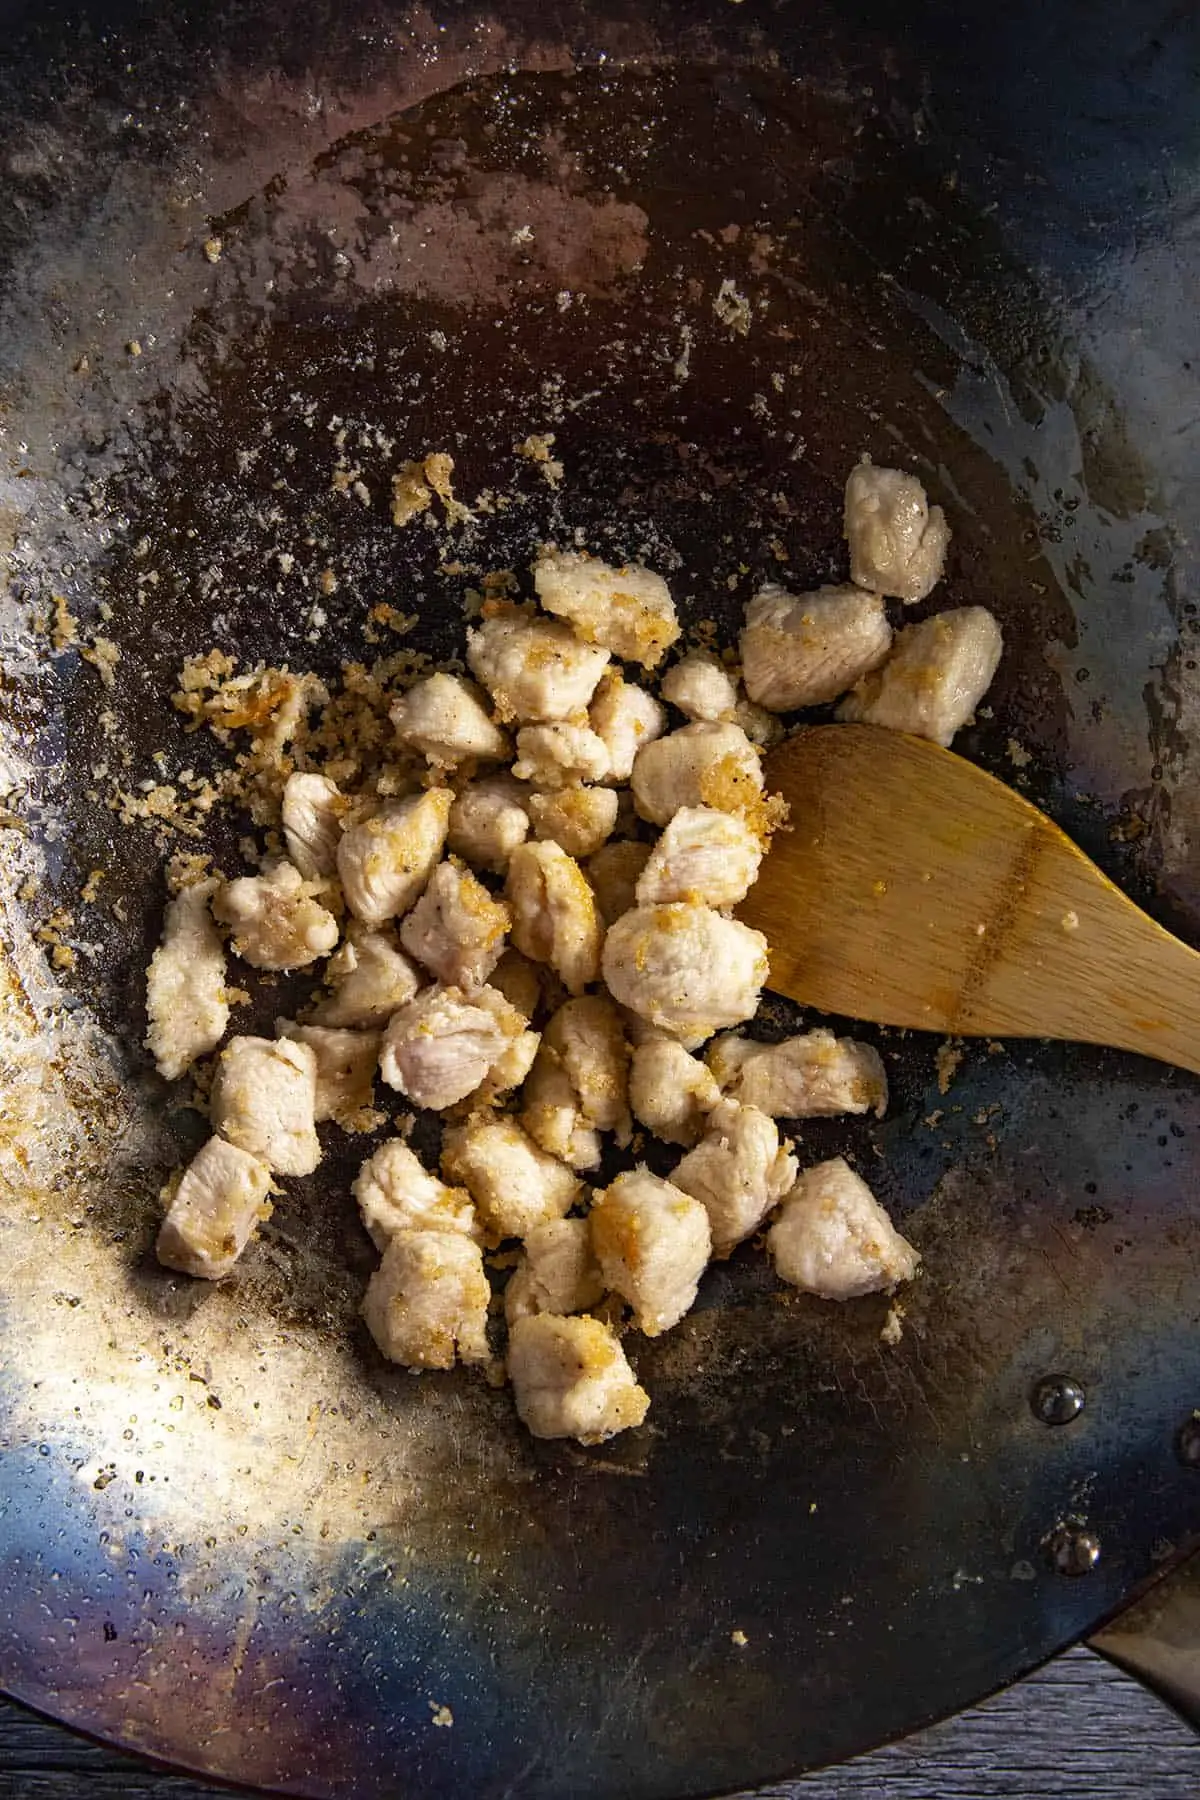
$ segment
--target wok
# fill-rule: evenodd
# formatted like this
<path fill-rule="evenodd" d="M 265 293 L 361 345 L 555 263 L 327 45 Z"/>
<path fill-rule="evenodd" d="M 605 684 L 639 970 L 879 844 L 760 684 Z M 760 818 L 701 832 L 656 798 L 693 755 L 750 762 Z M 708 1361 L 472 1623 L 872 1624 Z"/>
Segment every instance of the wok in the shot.
<path fill-rule="evenodd" d="M 850 1754 L 972 1701 L 1110 1618 L 1189 1548 L 1196 1525 L 1200 1084 L 1132 1057 L 1042 1043 L 970 1044 L 945 1094 L 929 1039 L 878 1033 L 896 1094 L 885 1122 L 805 1126 L 803 1155 L 853 1154 L 925 1255 L 897 1347 L 881 1343 L 884 1300 L 835 1309 L 781 1294 L 750 1251 L 709 1275 L 695 1313 L 636 1357 L 654 1404 L 647 1428 L 594 1451 L 530 1441 L 485 1383 L 382 1368 L 355 1317 L 370 1257 L 346 1191 L 363 1144 L 336 1143 L 313 1181 L 293 1184 L 234 1280 L 214 1288 L 170 1275 L 152 1260 L 158 1188 L 204 1126 L 145 1066 L 141 985 L 173 837 L 149 788 L 213 768 L 222 753 L 182 730 L 169 698 L 183 656 L 220 648 L 324 672 L 401 647 L 453 654 L 468 588 L 565 532 L 668 571 L 687 615 L 728 631 L 763 577 L 813 584 L 840 571 L 839 483 L 860 451 L 919 470 L 956 529 L 945 599 L 994 607 L 1009 645 L 991 701 L 960 747 L 1031 793 L 1156 917 L 1194 936 L 1200 902 L 1195 666 L 1197 31 L 1194 9 L 1135 0 L 698 5 L 496 6 L 6 0 L 0 85 L 3 441 L 4 1082 L 0 1230 L 0 1685 L 64 1721 L 206 1772 L 303 1794 L 684 1796 L 748 1785 Z M 389 524 L 388 461 L 448 449 L 477 519 L 448 543 Z M 513 444 L 551 430 L 567 477 L 555 490 Z M 367 615 L 381 603 L 418 616 L 403 640 Z M 239 824 L 204 839 L 233 861 Z"/>

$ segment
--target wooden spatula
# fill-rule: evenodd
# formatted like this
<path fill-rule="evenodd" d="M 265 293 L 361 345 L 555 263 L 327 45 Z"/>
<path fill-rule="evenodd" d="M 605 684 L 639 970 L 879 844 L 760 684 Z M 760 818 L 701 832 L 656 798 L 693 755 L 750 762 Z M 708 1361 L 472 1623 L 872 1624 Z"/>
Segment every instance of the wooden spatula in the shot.
<path fill-rule="evenodd" d="M 770 986 L 805 1005 L 866 1020 L 951 1034 L 1059 1038 L 1124 1047 L 1200 1072 L 1200 957 L 1145 915 L 1041 812 L 997 779 L 928 741 L 867 726 L 836 725 L 801 730 L 768 756 L 767 782 L 789 802 L 791 831 L 780 833 L 739 916 L 767 934 L 771 955 Z"/>

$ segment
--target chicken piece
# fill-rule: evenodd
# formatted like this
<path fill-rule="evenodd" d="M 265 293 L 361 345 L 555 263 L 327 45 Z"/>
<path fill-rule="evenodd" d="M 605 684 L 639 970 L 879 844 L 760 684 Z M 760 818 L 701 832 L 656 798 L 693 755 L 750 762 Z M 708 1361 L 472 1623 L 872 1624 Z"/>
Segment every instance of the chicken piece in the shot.
<path fill-rule="evenodd" d="M 533 1020 L 543 1000 L 542 974 L 538 967 L 518 951 L 510 947 L 504 951 L 490 977 L 489 985 L 504 996 L 510 1004 L 528 1020 Z"/>
<path fill-rule="evenodd" d="M 527 1029 L 519 1034 L 492 1066 L 484 1080 L 467 1098 L 467 1104 L 476 1111 L 492 1106 L 525 1082 L 534 1065 L 541 1042 L 541 1033 Z"/>
<path fill-rule="evenodd" d="M 528 837 L 531 826 L 529 811 L 530 789 L 507 774 L 497 774 L 467 784 L 454 800 L 449 817 L 448 845 L 451 851 L 476 868 L 504 874 L 514 849 Z"/>
<path fill-rule="evenodd" d="M 326 965 L 325 976 L 331 987 L 313 1009 L 313 1020 L 323 1026 L 339 1028 L 381 1028 L 392 1014 L 414 997 L 421 982 L 417 972 L 398 947 L 392 934 L 386 930 L 372 931 L 354 919 L 349 923 L 345 939 Z"/>
<path fill-rule="evenodd" d="M 641 842 L 622 841 L 607 844 L 589 858 L 585 866 L 586 875 L 593 889 L 604 924 L 609 927 L 623 914 L 635 907 L 637 883 L 651 855 L 651 846 Z"/>
<path fill-rule="evenodd" d="M 674 901 L 687 901 L 720 909 L 734 906 L 744 899 L 757 877 L 763 854 L 761 839 L 737 815 L 706 807 L 681 808 L 664 829 L 636 886 L 636 904 L 642 906 Z"/>
<path fill-rule="evenodd" d="M 196 1059 L 216 1048 L 228 1025 L 230 1009 L 227 997 L 225 949 L 208 904 L 221 885 L 214 876 L 182 889 L 167 905 L 162 938 L 148 965 L 146 997 L 148 1028 L 145 1041 L 161 1076 L 170 1081 L 180 1078 Z"/>
<path fill-rule="evenodd" d="M 926 598 L 943 574 L 950 532 L 940 506 L 929 507 L 923 486 L 917 478 L 897 470 L 876 467 L 865 457 L 852 471 L 846 483 L 843 530 L 849 546 L 852 581 L 863 588 L 910 603 Z"/>
<path fill-rule="evenodd" d="M 624 660 L 637 663 L 654 669 L 681 633 L 676 611 L 665 580 L 639 563 L 616 568 L 587 554 L 543 549 L 533 566 L 535 588 L 544 610 L 568 620 L 581 640 L 602 646 Z"/>
<path fill-rule="evenodd" d="M 161 1264 L 190 1275 L 215 1280 L 227 1275 L 245 1248 L 256 1226 L 272 1212 L 269 1195 L 274 1191 L 269 1168 L 259 1158 L 215 1135 L 199 1150 L 187 1169 L 163 1191 L 169 1207 L 157 1238 L 156 1253 Z"/>
<path fill-rule="evenodd" d="M 543 1312 L 564 1316 L 584 1311 L 600 1301 L 604 1293 L 603 1281 L 592 1251 L 589 1221 L 579 1218 L 560 1218 L 536 1226 L 526 1235 L 524 1251 L 504 1291 L 505 1313 L 510 1328 L 517 1319 Z"/>
<path fill-rule="evenodd" d="M 384 1034 L 379 1066 L 383 1080 L 406 1096 L 417 1106 L 441 1111 L 466 1097 L 479 1087 L 496 1063 L 523 1033 L 526 1020 L 497 993 L 485 987 L 468 996 L 457 988 L 434 986 L 425 989 L 392 1017 Z"/>
<path fill-rule="evenodd" d="M 672 1171 L 671 1182 L 700 1201 L 708 1213 L 714 1257 L 724 1259 L 757 1228 L 794 1185 L 798 1167 L 795 1157 L 781 1146 L 778 1131 L 772 1119 L 755 1107 L 724 1099 L 710 1114 L 703 1138 Z"/>
<path fill-rule="evenodd" d="M 313 1049 L 305 1043 L 237 1035 L 227 1044 L 218 1061 L 210 1099 L 210 1117 L 217 1133 L 283 1175 L 304 1176 L 314 1172 L 322 1155 L 315 1129 L 317 1061 Z"/>
<path fill-rule="evenodd" d="M 682 902 L 638 908 L 620 918 L 608 931 L 602 962 L 604 980 L 614 997 L 653 1025 L 679 1039 L 687 1049 L 694 1048 L 716 1031 L 754 1016 L 768 971 L 767 944 L 764 935 L 707 907 Z"/>
<path fill-rule="evenodd" d="M 804 1171 L 797 1180 L 766 1240 L 779 1277 L 802 1290 L 833 1300 L 847 1300 L 912 1279 L 921 1263 L 918 1251 L 899 1234 L 865 1182 L 839 1157 Z"/>
<path fill-rule="evenodd" d="M 331 877 L 336 872 L 336 854 L 347 802 L 334 781 L 317 773 L 295 772 L 288 777 L 284 787 L 281 806 L 283 830 L 288 858 L 307 880 Z"/>
<path fill-rule="evenodd" d="M 781 742 L 786 733 L 782 720 L 769 710 L 742 697 L 735 708 L 735 722 L 740 725 L 752 744 L 761 750 L 766 750 Z"/>
<path fill-rule="evenodd" d="M 428 1171 L 406 1143 L 398 1137 L 386 1140 L 363 1164 L 351 1188 L 364 1224 L 375 1247 L 382 1253 L 396 1233 L 410 1231 L 459 1233 L 473 1239 L 479 1236 L 473 1201 L 464 1189 L 450 1187 Z"/>
<path fill-rule="evenodd" d="M 608 752 L 603 740 L 587 725 L 571 722 L 525 725 L 517 733 L 517 760 L 513 766 L 513 776 L 542 788 L 555 789 L 586 782 L 603 781 L 610 772 Z"/>
<path fill-rule="evenodd" d="M 379 926 L 407 911 L 419 897 L 442 854 L 454 795 L 448 788 L 435 787 L 382 806 L 381 810 L 344 834 L 338 848 L 338 870 L 349 909 L 368 926 Z"/>
<path fill-rule="evenodd" d="M 578 1095 L 566 1071 L 556 1057 L 543 1056 L 540 1051 L 521 1091 L 521 1122 L 535 1142 L 544 1150 L 578 1171 L 588 1171 L 599 1167 L 603 1147 L 599 1131 L 583 1119 Z"/>
<path fill-rule="evenodd" d="M 665 674 L 660 684 L 661 697 L 680 710 L 692 721 L 718 722 L 733 720 L 738 700 L 737 681 L 715 656 L 700 649 L 689 652 Z"/>
<path fill-rule="evenodd" d="M 710 1066 L 721 1065 L 720 1083 L 731 1097 L 775 1117 L 800 1118 L 874 1112 L 876 1117 L 884 1116 L 888 1098 L 887 1076 L 880 1054 L 872 1047 L 852 1039 L 836 1038 L 829 1029 L 821 1028 L 769 1045 L 737 1040 L 744 1049 L 732 1050 L 730 1039 L 722 1039 L 710 1052 Z"/>
<path fill-rule="evenodd" d="M 778 713 L 834 700 L 884 661 L 893 640 L 882 597 L 854 585 L 828 586 L 795 596 L 775 584 L 767 584 L 749 601 L 739 642 L 745 685 L 751 700 Z"/>
<path fill-rule="evenodd" d="M 578 1109 L 584 1124 L 615 1133 L 619 1143 L 627 1143 L 631 1132 L 628 1098 L 629 1049 L 618 1008 L 607 995 L 599 994 L 570 999 L 552 1016 L 543 1035 L 541 1056 L 556 1062 L 565 1072 L 576 1096 Z"/>
<path fill-rule="evenodd" d="M 839 720 L 877 725 L 926 737 L 948 748 L 956 732 L 971 720 L 996 671 L 1002 651 L 1002 634 L 994 617 L 983 607 L 972 607 L 941 612 L 898 633 L 892 653 L 882 667 L 864 679 L 843 701 L 837 713 Z"/>
<path fill-rule="evenodd" d="M 331 1119 L 349 1129 L 354 1129 L 361 1114 L 371 1107 L 380 1045 L 380 1033 L 297 1023 L 286 1019 L 278 1019 L 275 1026 L 279 1037 L 309 1046 L 317 1060 L 314 1116 L 317 1123 Z"/>
<path fill-rule="evenodd" d="M 337 918 L 314 897 L 322 885 L 307 881 L 293 864 L 282 860 L 264 874 L 238 878 L 225 884 L 212 899 L 213 915 L 230 928 L 232 947 L 237 954 L 254 967 L 271 970 L 291 970 L 307 966 L 336 948 L 339 934 Z"/>
<path fill-rule="evenodd" d="M 610 659 L 607 650 L 581 642 L 567 624 L 514 611 L 495 614 L 467 633 L 467 661 L 471 671 L 491 696 L 501 721 L 536 722 L 563 720 L 585 711 Z"/>
<path fill-rule="evenodd" d="M 445 984 L 470 990 L 484 983 L 499 959 L 511 921 L 508 908 L 491 894 L 463 864 L 452 858 L 437 866 L 424 893 L 402 922 L 400 937 L 405 950 Z"/>
<path fill-rule="evenodd" d="M 735 1033 L 729 1032 L 715 1038 L 705 1051 L 705 1061 L 721 1090 L 727 1093 L 732 1090 L 744 1065 L 768 1046 Z"/>
<path fill-rule="evenodd" d="M 479 1247 L 461 1232 L 400 1230 L 391 1238 L 380 1265 L 369 1281 L 361 1312 L 377 1346 L 386 1358 L 414 1370 L 452 1368 L 457 1360 L 469 1365 L 487 1361 L 489 1354 L 486 1331 L 490 1289 Z"/>
<path fill-rule="evenodd" d="M 718 1084 L 705 1062 L 691 1055 L 673 1038 L 653 1037 L 633 1048 L 630 1068 L 629 1097 L 633 1116 L 659 1139 L 686 1147 L 694 1146 L 704 1129 L 707 1116 L 722 1098 Z"/>
<path fill-rule="evenodd" d="M 617 792 L 610 787 L 574 786 L 547 793 L 532 794 L 529 810 L 535 837 L 542 841 L 553 841 L 574 858 L 581 859 L 592 855 L 605 844 L 616 826 L 619 802 Z"/>
<path fill-rule="evenodd" d="M 514 945 L 533 961 L 549 964 L 573 995 L 577 994 L 599 977 L 604 932 L 592 890 L 578 864 L 554 842 L 525 843 L 513 851 L 504 894 L 512 912 L 511 934 Z"/>
<path fill-rule="evenodd" d="M 514 1118 L 484 1115 L 446 1132 L 443 1142 L 442 1170 L 450 1179 L 465 1186 L 476 1203 L 480 1220 L 493 1243 L 526 1235 L 537 1226 L 564 1216 L 581 1194 L 581 1184 L 575 1173 L 559 1160 L 543 1151 Z"/>
<path fill-rule="evenodd" d="M 505 733 L 491 721 L 477 688 L 458 677 L 438 672 L 418 682 L 391 705 L 390 718 L 399 741 L 424 755 L 432 766 L 440 770 L 453 769 L 465 761 L 498 761 L 509 753 Z"/>
<path fill-rule="evenodd" d="M 603 741 L 609 756 L 609 779 L 618 782 L 628 781 L 638 749 L 661 736 L 667 728 L 667 715 L 662 705 L 648 690 L 626 680 L 619 670 L 609 669 L 600 681 L 589 709 L 589 718 L 592 729 Z"/>
<path fill-rule="evenodd" d="M 561 1317 L 545 1312 L 517 1319 L 510 1332 L 507 1365 L 519 1418 L 534 1437 L 545 1439 L 570 1437 L 586 1445 L 598 1444 L 642 1422 L 650 1405 L 649 1395 L 638 1384 L 615 1332 L 592 1316 Z"/>
<path fill-rule="evenodd" d="M 639 815 L 657 826 L 665 826 L 680 808 L 706 806 L 729 812 L 755 814 L 761 803 L 763 779 L 759 754 L 740 727 L 733 723 L 693 723 L 650 743 L 638 752 L 632 775 L 632 787 Z"/>
<path fill-rule="evenodd" d="M 595 1198 L 590 1214 L 593 1247 L 605 1284 L 631 1305 L 638 1327 L 648 1336 L 656 1336 L 676 1325 L 694 1303 L 700 1278 L 711 1255 L 711 1234 L 707 1212 L 699 1200 L 641 1166 L 622 1174 Z"/>

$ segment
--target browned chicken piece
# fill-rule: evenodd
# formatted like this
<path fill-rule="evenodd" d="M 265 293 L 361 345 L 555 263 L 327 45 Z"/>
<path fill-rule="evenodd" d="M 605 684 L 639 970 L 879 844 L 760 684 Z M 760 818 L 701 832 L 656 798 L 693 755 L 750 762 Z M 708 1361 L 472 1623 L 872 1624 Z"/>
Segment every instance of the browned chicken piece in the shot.
<path fill-rule="evenodd" d="M 597 688 L 589 709 L 589 719 L 592 729 L 603 740 L 609 759 L 608 780 L 622 782 L 630 779 L 636 754 L 643 745 L 660 737 L 667 728 L 667 714 L 655 696 L 635 683 L 626 680 L 619 670 L 610 669 L 604 675 Z"/>
<path fill-rule="evenodd" d="M 504 1290 L 506 1320 L 511 1328 L 517 1319 L 539 1313 L 550 1313 L 563 1316 L 585 1311 L 603 1298 L 603 1281 L 592 1251 L 589 1221 L 581 1218 L 552 1219 L 533 1228 L 525 1238 L 524 1251 Z"/>
<path fill-rule="evenodd" d="M 574 995 L 598 979 L 604 933 L 592 890 L 579 865 L 554 842 L 525 843 L 513 851 L 504 894 L 512 912 L 511 936 L 515 947 L 534 961 L 548 964 Z"/>
<path fill-rule="evenodd" d="M 636 885 L 651 855 L 651 845 L 639 842 L 621 841 L 608 843 L 590 857 L 585 866 L 586 875 L 593 890 L 605 926 L 611 926 L 621 915 L 636 906 Z"/>
<path fill-rule="evenodd" d="M 716 722 L 733 720 L 738 702 L 738 687 L 736 679 L 718 658 L 706 651 L 692 650 L 666 672 L 660 684 L 661 697 L 680 710 L 692 721 Z"/>
<path fill-rule="evenodd" d="M 579 1171 L 588 1171 L 599 1166 L 602 1154 L 602 1141 L 598 1130 L 583 1118 L 577 1093 L 567 1073 L 557 1058 L 542 1057 L 540 1049 L 521 1091 L 521 1120 L 525 1128 L 542 1149 Z"/>
<path fill-rule="evenodd" d="M 500 957 L 511 921 L 508 908 L 496 899 L 461 862 L 451 858 L 437 866 L 423 894 L 402 922 L 400 937 L 405 950 L 444 984 L 470 990 L 484 983 Z"/>
<path fill-rule="evenodd" d="M 638 1327 L 648 1336 L 657 1336 L 678 1323 L 692 1305 L 711 1252 L 711 1236 L 707 1212 L 700 1202 L 642 1166 L 622 1174 L 595 1198 L 590 1215 L 593 1248 L 606 1285 L 631 1305 Z"/>
<path fill-rule="evenodd" d="M 779 1277 L 804 1291 L 834 1300 L 847 1300 L 912 1279 L 920 1264 L 919 1252 L 895 1230 L 887 1213 L 868 1187 L 842 1158 L 836 1158 L 801 1173 L 766 1240 Z"/>
<path fill-rule="evenodd" d="M 616 826 L 618 814 L 618 795 L 611 787 L 572 786 L 545 793 L 533 793 L 529 809 L 535 837 L 539 840 L 555 842 L 574 859 L 590 857 L 605 844 Z"/>
<path fill-rule="evenodd" d="M 748 603 L 740 644 L 746 690 L 752 701 L 780 713 L 834 700 L 885 661 L 893 639 L 882 597 L 853 585 L 824 587 L 794 596 L 776 584 L 767 584 Z"/>
<path fill-rule="evenodd" d="M 541 1034 L 533 1030 L 524 1030 L 517 1036 L 492 1066 L 481 1085 L 467 1097 L 467 1103 L 474 1112 L 498 1104 L 526 1081 L 534 1065 L 541 1042 Z"/>
<path fill-rule="evenodd" d="M 755 1107 L 724 1099 L 709 1115 L 703 1138 L 672 1171 L 671 1181 L 700 1201 L 708 1213 L 714 1257 L 725 1259 L 737 1245 L 752 1234 L 792 1187 L 797 1175 L 797 1161 L 781 1143 L 774 1121 Z"/>
<path fill-rule="evenodd" d="M 281 805 L 282 822 L 288 858 L 307 880 L 330 878 L 336 871 L 336 853 L 347 803 L 333 780 L 318 773 L 294 772 L 285 781 Z"/>
<path fill-rule="evenodd" d="M 678 1038 L 686 1048 L 695 1048 L 716 1031 L 753 1017 L 768 970 L 766 938 L 760 933 L 709 908 L 685 903 L 640 907 L 622 917 L 608 931 L 603 957 L 603 978 L 614 997 L 657 1028 Z"/>
<path fill-rule="evenodd" d="M 710 807 L 729 812 L 754 814 L 761 802 L 763 779 L 759 754 L 740 726 L 732 723 L 696 722 L 658 739 L 638 752 L 632 774 L 632 786 L 639 816 L 656 825 L 665 826 L 680 808 Z"/>
<path fill-rule="evenodd" d="M 852 580 L 863 588 L 910 603 L 925 599 L 943 574 L 950 532 L 941 507 L 929 507 L 924 489 L 916 477 L 898 470 L 876 467 L 865 457 L 851 472 L 845 489 L 844 534 L 849 546 Z"/>
<path fill-rule="evenodd" d="M 464 1233 L 402 1229 L 391 1238 L 380 1265 L 369 1282 L 361 1310 L 377 1347 L 386 1358 L 414 1370 L 452 1368 L 457 1360 L 469 1365 L 484 1362 L 489 1356 L 486 1331 L 490 1289 L 479 1247 Z"/>
<path fill-rule="evenodd" d="M 846 722 L 865 723 L 923 736 L 948 748 L 958 730 L 969 723 L 995 675 L 1003 649 L 1001 630 L 991 613 L 980 606 L 944 611 L 899 632 L 889 659 L 849 694 L 838 709 L 838 718 Z"/>
<path fill-rule="evenodd" d="M 614 1331 L 588 1315 L 564 1318 L 545 1312 L 516 1320 L 510 1333 L 507 1364 L 519 1418 L 533 1436 L 545 1439 L 571 1437 L 586 1445 L 598 1444 L 643 1421 L 651 1401 L 638 1383 Z"/>
<path fill-rule="evenodd" d="M 614 1132 L 619 1143 L 628 1141 L 631 1131 L 628 1098 L 629 1051 L 619 1010 L 607 994 L 594 994 L 568 1000 L 551 1018 L 543 1035 L 541 1055 L 556 1062 L 565 1071 L 577 1098 L 578 1109 L 584 1122 L 600 1130 Z"/>
<path fill-rule="evenodd" d="M 502 994 L 526 1020 L 533 1021 L 543 1001 L 542 971 L 518 950 L 509 947 L 503 953 L 491 975 L 489 985 Z"/>
<path fill-rule="evenodd" d="M 294 1176 L 310 1175 L 320 1162 L 321 1150 L 315 1130 L 316 1056 L 307 1044 L 239 1035 L 229 1041 L 218 1061 L 210 1099 L 210 1116 L 217 1133 L 279 1173 Z"/>
<path fill-rule="evenodd" d="M 472 1094 L 489 1074 L 494 1066 L 525 1030 L 525 1019 L 497 993 L 485 987 L 467 995 L 455 987 L 432 986 L 425 989 L 392 1017 L 384 1034 L 380 1057 L 380 1072 L 385 1082 L 405 1095 L 417 1106 L 441 1111 Z"/>
<path fill-rule="evenodd" d="M 499 773 L 467 784 L 454 800 L 449 819 L 448 845 L 451 851 L 476 868 L 502 874 L 506 871 L 512 851 L 528 837 L 531 827 L 529 812 L 530 788 L 506 773 Z"/>
<path fill-rule="evenodd" d="M 393 703 L 389 716 L 400 742 L 422 754 L 436 769 L 453 769 L 467 761 L 497 761 L 508 755 L 508 741 L 504 732 L 492 722 L 478 688 L 456 676 L 438 672 L 420 681 Z"/>
<path fill-rule="evenodd" d="M 234 952 L 256 968 L 284 971 L 304 967 L 335 949 L 340 931 L 335 916 L 315 898 L 323 884 L 307 881 L 292 863 L 281 861 L 264 874 L 237 878 L 221 887 L 212 900 L 213 915 L 230 929 Z"/>
<path fill-rule="evenodd" d="M 315 1118 L 317 1122 L 332 1120 L 347 1129 L 355 1130 L 361 1115 L 371 1107 L 381 1039 L 378 1032 L 304 1024 L 281 1018 L 276 1023 L 277 1036 L 307 1045 L 316 1058 Z"/>
<path fill-rule="evenodd" d="M 785 727 L 782 720 L 769 710 L 742 697 L 738 702 L 735 712 L 735 722 L 741 726 L 752 744 L 764 751 L 779 743 L 785 735 Z"/>
<path fill-rule="evenodd" d="M 329 988 L 313 1009 L 313 1020 L 323 1026 L 362 1029 L 383 1027 L 394 1012 L 414 997 L 420 985 L 419 973 L 399 949 L 391 929 L 372 930 L 355 919 L 348 923 L 345 939 L 328 962 L 325 973 Z"/>
<path fill-rule="evenodd" d="M 162 1191 L 169 1207 L 157 1238 L 157 1257 L 164 1266 L 213 1281 L 227 1275 L 245 1248 L 258 1223 L 270 1216 L 273 1187 L 269 1168 L 259 1158 L 215 1135 L 201 1148 L 187 1168 Z"/>
<path fill-rule="evenodd" d="M 493 1243 L 528 1234 L 534 1227 L 564 1216 L 581 1193 L 581 1183 L 573 1171 L 560 1161 L 544 1152 L 514 1118 L 484 1114 L 446 1132 L 443 1143 L 442 1170 L 451 1180 L 466 1187 L 476 1204 L 481 1223 Z"/>
<path fill-rule="evenodd" d="M 744 899 L 757 877 L 763 854 L 762 840 L 738 815 L 707 807 L 681 807 L 663 830 L 638 881 L 636 891 L 636 905 L 645 906 L 674 901 L 686 901 L 719 909 L 731 908 Z"/>
<path fill-rule="evenodd" d="M 377 813 L 344 833 L 338 848 L 338 870 L 347 903 L 352 913 L 369 926 L 379 926 L 407 911 L 415 903 L 440 859 L 446 839 L 453 794 L 448 788 L 434 788 L 384 805 Z"/>
<path fill-rule="evenodd" d="M 585 723 L 562 721 L 524 726 L 517 733 L 517 759 L 513 766 L 514 776 L 538 788 L 553 789 L 604 780 L 610 773 L 608 752 L 603 740 Z"/>
<path fill-rule="evenodd" d="M 665 580 L 637 563 L 616 568 L 588 554 L 543 549 L 533 566 L 536 593 L 546 611 L 567 619 L 583 641 L 601 645 L 624 660 L 654 669 L 681 633 L 676 611 Z"/>
<path fill-rule="evenodd" d="M 162 1077 L 176 1080 L 198 1059 L 217 1047 L 228 1025 L 230 1009 L 227 997 L 225 949 L 208 904 L 221 885 L 214 876 L 182 889 L 167 905 L 162 940 L 152 956 L 147 973 L 146 1004 L 149 1024 L 145 1042 Z"/>
<path fill-rule="evenodd" d="M 473 1201 L 464 1188 L 450 1187 L 428 1171 L 406 1143 L 398 1137 L 386 1140 L 362 1166 L 352 1188 L 365 1228 L 381 1254 L 394 1236 L 401 1231 L 456 1232 L 474 1238 L 479 1236 Z"/>
<path fill-rule="evenodd" d="M 472 673 L 490 694 L 501 721 L 532 722 L 566 720 L 585 711 L 610 659 L 608 650 L 581 642 L 569 626 L 557 620 L 533 617 L 514 609 L 496 614 L 467 632 L 467 661 Z"/>
<path fill-rule="evenodd" d="M 888 1098 L 888 1083 L 882 1059 L 873 1047 L 852 1039 L 840 1039 L 824 1027 L 768 1045 L 737 1038 L 720 1038 L 710 1047 L 707 1059 L 720 1084 L 732 1098 L 756 1107 L 773 1117 L 800 1118 L 874 1112 L 878 1118 L 885 1114 Z"/>
<path fill-rule="evenodd" d="M 721 1099 L 720 1087 L 705 1062 L 694 1056 L 673 1038 L 654 1036 L 634 1047 L 631 1060 L 629 1090 L 631 1110 L 635 1119 L 663 1141 L 688 1147 L 695 1144 L 704 1130 L 707 1116 Z"/>

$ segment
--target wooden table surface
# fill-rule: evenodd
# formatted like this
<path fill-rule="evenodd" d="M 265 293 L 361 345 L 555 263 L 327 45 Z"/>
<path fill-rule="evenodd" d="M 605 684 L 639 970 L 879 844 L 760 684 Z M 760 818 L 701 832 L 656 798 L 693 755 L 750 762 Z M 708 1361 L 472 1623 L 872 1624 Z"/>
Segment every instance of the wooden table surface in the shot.
<path fill-rule="evenodd" d="M 1061 1658 L 1019 1686 L 946 1723 L 836 1769 L 809 1776 L 785 1787 L 762 1791 L 758 1800 L 1195 1800 L 1200 1794 L 1200 1739 L 1155 1697 L 1093 1654 L 1081 1648 Z M 0 1699 L 0 1800 L 216 1800 L 230 1791 L 110 1752 Z"/>

